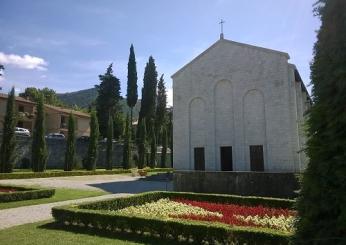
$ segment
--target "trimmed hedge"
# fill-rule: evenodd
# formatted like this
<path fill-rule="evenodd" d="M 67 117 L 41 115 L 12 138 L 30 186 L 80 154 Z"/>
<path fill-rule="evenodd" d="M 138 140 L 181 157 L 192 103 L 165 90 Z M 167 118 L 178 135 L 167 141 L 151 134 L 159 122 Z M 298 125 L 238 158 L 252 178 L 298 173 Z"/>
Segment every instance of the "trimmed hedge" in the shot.
<path fill-rule="evenodd" d="M 10 186 L 0 185 L 0 188 L 9 188 L 19 190 L 15 192 L 5 193 L 1 193 L 0 191 L 0 203 L 3 202 L 9 202 L 27 200 L 46 198 L 52 197 L 55 193 L 55 189 L 44 189 L 30 188 L 14 186 Z"/>
<path fill-rule="evenodd" d="M 0 173 L 0 179 L 18 179 L 39 178 L 59 177 L 76 176 L 98 175 L 118 174 L 131 173 L 131 169 L 115 169 L 113 170 L 107 170 L 85 171 L 66 171 L 38 172 L 27 172 L 15 173 L 17 172 L 9 173 Z M 147 172 L 163 172 L 172 171 L 172 169 L 170 168 L 155 168 L 153 169 L 147 169 Z"/>
<path fill-rule="evenodd" d="M 87 226 L 99 229 L 103 229 L 113 231 L 120 231 L 142 233 L 178 240 L 187 240 L 191 239 L 196 243 L 200 244 L 204 240 L 213 244 L 217 241 L 223 244 L 279 244 L 288 244 L 290 235 L 286 233 L 269 229 L 249 227 L 238 227 L 220 223 L 205 222 L 201 221 L 162 219 L 154 217 L 150 217 L 128 216 L 108 211 L 115 210 L 134 205 L 139 205 L 166 197 L 175 198 L 184 198 L 192 200 L 211 201 L 225 203 L 233 203 L 245 205 L 260 205 L 272 207 L 281 207 L 283 208 L 292 207 L 293 201 L 291 200 L 255 197 L 246 197 L 226 195 L 203 194 L 170 192 L 149 192 L 141 194 L 98 202 L 92 202 L 76 206 L 53 207 L 52 214 L 56 221 L 62 224 L 69 225 Z"/>

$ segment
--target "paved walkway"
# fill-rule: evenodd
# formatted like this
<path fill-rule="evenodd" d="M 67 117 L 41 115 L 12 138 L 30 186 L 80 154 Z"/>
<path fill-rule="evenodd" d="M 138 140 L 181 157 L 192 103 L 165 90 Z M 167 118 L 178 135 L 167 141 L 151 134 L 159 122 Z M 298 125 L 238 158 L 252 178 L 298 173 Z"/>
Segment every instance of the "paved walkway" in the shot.
<path fill-rule="evenodd" d="M 125 196 L 129 194 L 111 194 L 107 195 L 100 196 L 73 200 L 64 201 L 37 205 L 27 206 L 15 208 L 0 210 L 0 230 L 19 225 L 47 220 L 52 219 L 51 208 L 57 206 L 61 206 L 71 204 L 76 204 L 91 201 L 104 200 L 116 197 Z"/>

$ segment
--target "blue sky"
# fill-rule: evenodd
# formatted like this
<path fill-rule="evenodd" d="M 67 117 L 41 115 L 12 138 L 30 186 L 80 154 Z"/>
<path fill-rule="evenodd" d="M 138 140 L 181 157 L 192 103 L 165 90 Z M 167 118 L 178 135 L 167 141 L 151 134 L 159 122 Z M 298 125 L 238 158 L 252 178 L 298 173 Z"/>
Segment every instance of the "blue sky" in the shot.
<path fill-rule="evenodd" d="M 139 88 L 141 88 L 145 63 L 150 55 L 154 56 L 159 74 L 164 73 L 168 89 L 171 94 L 171 75 L 189 61 L 218 40 L 220 31 L 218 23 L 222 17 L 225 21 L 224 30 L 225 38 L 236 41 L 278 50 L 288 52 L 291 58 L 289 62 L 296 64 L 305 83 L 309 85 L 309 63 L 312 58 L 312 50 L 316 37 L 316 31 L 320 24 L 318 19 L 312 15 L 312 6 L 315 0 L 179 0 L 172 1 L 142 0 L 115 1 L 111 0 L 34 0 L 0 0 L 0 62 L 4 63 L 6 70 L 0 82 L 4 92 L 14 84 L 19 91 L 29 86 L 54 88 L 57 92 L 66 92 L 89 88 L 99 83 L 98 75 L 104 73 L 109 63 L 113 62 L 115 75 L 121 80 L 122 96 L 126 96 L 126 86 L 127 66 L 130 43 L 134 44 L 137 62 Z"/>

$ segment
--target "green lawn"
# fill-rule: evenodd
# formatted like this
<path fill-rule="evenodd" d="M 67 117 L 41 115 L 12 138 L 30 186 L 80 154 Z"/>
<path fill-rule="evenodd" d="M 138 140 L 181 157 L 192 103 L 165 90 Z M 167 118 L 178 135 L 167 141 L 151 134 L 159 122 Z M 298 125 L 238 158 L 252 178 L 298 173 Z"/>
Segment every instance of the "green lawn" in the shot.
<path fill-rule="evenodd" d="M 40 204 L 49 203 L 68 200 L 90 197 L 98 196 L 108 194 L 107 192 L 99 190 L 88 190 L 57 188 L 54 196 L 47 198 L 38 199 L 30 200 L 18 201 L 12 202 L 0 203 L 0 210 L 2 209 L 13 208 L 23 206 L 33 205 Z"/>
<path fill-rule="evenodd" d="M 11 245 L 15 244 L 26 245 L 44 245 L 48 244 L 57 245 L 76 245 L 80 244 L 85 245 L 93 244 L 102 245 L 112 245 L 116 244 L 121 245 L 148 244 L 168 244 L 166 245 L 177 244 L 173 241 L 169 241 L 156 238 L 147 237 L 131 234 L 110 233 L 110 232 L 95 231 L 84 228 L 80 228 L 68 227 L 68 232 L 66 227 L 62 227 L 50 221 L 46 222 L 43 222 L 18 226 L 0 231 L 0 245 Z"/>

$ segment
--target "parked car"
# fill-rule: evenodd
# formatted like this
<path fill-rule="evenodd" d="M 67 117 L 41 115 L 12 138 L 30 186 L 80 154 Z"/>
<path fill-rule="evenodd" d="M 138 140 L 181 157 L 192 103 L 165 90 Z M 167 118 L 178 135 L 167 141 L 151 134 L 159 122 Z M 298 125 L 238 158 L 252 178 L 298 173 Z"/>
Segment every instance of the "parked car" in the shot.
<path fill-rule="evenodd" d="M 30 132 L 29 130 L 24 128 L 16 127 L 15 130 L 15 134 L 17 135 L 30 137 Z"/>
<path fill-rule="evenodd" d="M 101 142 L 106 143 L 107 142 L 107 138 L 104 138 L 98 141 Z M 114 139 L 111 141 L 114 143 L 118 142 Z"/>
<path fill-rule="evenodd" d="M 89 136 L 81 136 L 77 139 L 82 141 L 86 141 L 90 140 L 90 137 Z"/>
<path fill-rule="evenodd" d="M 48 139 L 65 139 L 65 135 L 60 133 L 50 133 L 45 137 Z"/>

